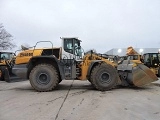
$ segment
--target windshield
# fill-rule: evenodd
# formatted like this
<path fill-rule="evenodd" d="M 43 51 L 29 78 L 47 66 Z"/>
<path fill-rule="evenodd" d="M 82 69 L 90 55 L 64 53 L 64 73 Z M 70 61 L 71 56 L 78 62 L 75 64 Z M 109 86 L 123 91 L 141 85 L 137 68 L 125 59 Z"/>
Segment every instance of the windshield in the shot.
<path fill-rule="evenodd" d="M 80 40 L 75 40 L 75 46 L 74 44 L 75 48 L 75 55 L 78 56 L 82 57 L 82 49 L 80 45 Z"/>
<path fill-rule="evenodd" d="M 151 57 L 153 61 L 158 62 L 160 61 L 160 54 L 158 53 L 153 53 L 155 54 L 151 54 Z"/>

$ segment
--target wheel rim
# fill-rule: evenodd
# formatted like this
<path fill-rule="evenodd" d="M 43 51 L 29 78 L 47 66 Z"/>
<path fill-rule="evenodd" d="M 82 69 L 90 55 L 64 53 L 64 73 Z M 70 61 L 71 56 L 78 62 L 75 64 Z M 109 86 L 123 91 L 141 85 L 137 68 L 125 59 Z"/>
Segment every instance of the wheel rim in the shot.
<path fill-rule="evenodd" d="M 110 83 L 111 81 L 110 76 L 111 75 L 106 72 L 105 72 L 101 74 L 100 79 L 102 83 Z"/>
<path fill-rule="evenodd" d="M 40 84 L 46 85 L 47 84 L 51 81 L 50 80 L 49 76 L 45 73 L 40 73 L 38 76 L 37 82 Z"/>

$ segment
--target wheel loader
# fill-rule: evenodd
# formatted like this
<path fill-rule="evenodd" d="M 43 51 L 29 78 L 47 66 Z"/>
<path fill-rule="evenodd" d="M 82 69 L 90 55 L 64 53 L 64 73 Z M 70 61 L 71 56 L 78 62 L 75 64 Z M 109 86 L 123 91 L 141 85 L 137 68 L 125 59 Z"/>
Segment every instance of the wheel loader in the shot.
<path fill-rule="evenodd" d="M 84 52 L 81 46 L 81 40 L 75 37 L 73 38 L 68 38 L 64 37 L 61 38 L 62 42 L 62 46 L 54 48 L 55 47 L 47 48 L 37 48 L 25 50 L 19 53 L 16 57 L 14 66 L 12 70 L 14 74 L 18 76 L 29 80 L 32 87 L 36 90 L 42 92 L 46 91 L 50 91 L 56 88 L 59 83 L 63 80 L 81 80 L 83 81 L 88 80 L 97 90 L 104 91 L 109 90 L 113 88 L 118 85 L 131 86 L 137 86 L 137 87 L 145 85 L 157 80 L 158 79 L 151 70 L 147 67 L 141 64 L 135 63 L 128 60 L 123 61 L 122 64 L 117 65 L 116 63 L 110 61 L 103 56 L 103 54 L 98 54 L 91 50 L 90 52 L 84 53 Z"/>
<path fill-rule="evenodd" d="M 14 56 L 15 56 L 13 52 L 0 52 L 0 80 L 3 81 L 10 82 L 12 78 L 13 80 L 13 78 L 17 79 L 17 78 L 12 72 L 12 68 L 14 64 Z"/>

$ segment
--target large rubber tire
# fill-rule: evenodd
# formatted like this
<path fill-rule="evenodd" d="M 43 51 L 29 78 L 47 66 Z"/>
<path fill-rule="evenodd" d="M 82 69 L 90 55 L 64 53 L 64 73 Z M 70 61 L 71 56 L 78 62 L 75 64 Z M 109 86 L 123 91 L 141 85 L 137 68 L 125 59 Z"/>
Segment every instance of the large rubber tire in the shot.
<path fill-rule="evenodd" d="M 91 82 L 96 89 L 101 91 L 105 91 L 109 90 L 113 88 L 117 85 L 118 79 L 118 74 L 115 68 L 109 64 L 101 63 L 103 64 L 100 64 L 94 67 L 91 73 Z"/>
<path fill-rule="evenodd" d="M 50 91 L 56 88 L 59 82 L 59 78 L 58 73 L 55 67 L 49 64 L 41 64 L 37 65 L 36 67 L 34 67 L 29 76 L 30 83 L 35 90 L 42 92 Z"/>

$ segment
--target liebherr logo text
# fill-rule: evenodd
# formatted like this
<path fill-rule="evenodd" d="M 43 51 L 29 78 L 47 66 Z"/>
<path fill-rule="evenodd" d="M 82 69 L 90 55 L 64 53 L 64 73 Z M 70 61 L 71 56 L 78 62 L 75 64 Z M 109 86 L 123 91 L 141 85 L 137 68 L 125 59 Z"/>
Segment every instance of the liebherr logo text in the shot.
<path fill-rule="evenodd" d="M 33 53 L 20 53 L 20 57 L 27 56 L 33 56 Z"/>

